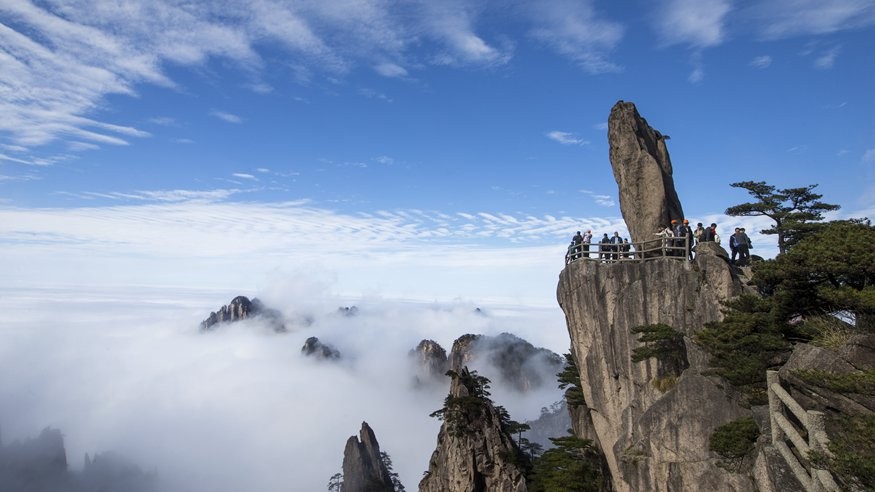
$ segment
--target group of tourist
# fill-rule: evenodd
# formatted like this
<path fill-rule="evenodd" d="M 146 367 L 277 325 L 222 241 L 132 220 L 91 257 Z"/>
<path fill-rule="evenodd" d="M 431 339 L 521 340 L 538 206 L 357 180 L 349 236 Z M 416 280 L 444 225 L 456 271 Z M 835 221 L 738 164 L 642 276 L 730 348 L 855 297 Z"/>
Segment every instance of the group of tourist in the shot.
<path fill-rule="evenodd" d="M 607 233 L 593 246 L 591 230 L 587 230 L 584 235 L 579 231 L 574 235 L 568 248 L 565 259 L 567 264 L 582 257 L 589 258 L 591 253 L 596 254 L 599 260 L 607 262 L 617 261 L 621 258 L 631 258 L 631 245 L 627 238 L 621 238 L 616 230 L 613 236 L 609 237 Z"/>
<path fill-rule="evenodd" d="M 692 229 L 687 218 L 680 221 L 673 219 L 671 223 L 653 234 L 662 240 L 662 256 L 685 256 L 691 261 L 697 245 L 703 242 L 716 242 L 719 246 L 721 239 L 717 231 L 717 224 L 713 223 L 708 227 L 704 227 L 702 223 L 698 223 L 696 228 Z M 582 257 L 589 258 L 591 253 L 597 253 L 600 261 L 610 262 L 617 261 L 621 258 L 630 259 L 635 257 L 628 239 L 620 237 L 619 233 L 615 231 L 613 236 L 609 237 L 607 233 L 593 246 L 591 229 L 582 234 L 579 230 L 574 235 L 568 248 L 565 259 L 567 264 Z M 749 250 L 753 247 L 750 239 L 746 234 L 744 228 L 736 228 L 729 242 L 731 253 L 731 264 L 746 265 L 750 262 Z"/>

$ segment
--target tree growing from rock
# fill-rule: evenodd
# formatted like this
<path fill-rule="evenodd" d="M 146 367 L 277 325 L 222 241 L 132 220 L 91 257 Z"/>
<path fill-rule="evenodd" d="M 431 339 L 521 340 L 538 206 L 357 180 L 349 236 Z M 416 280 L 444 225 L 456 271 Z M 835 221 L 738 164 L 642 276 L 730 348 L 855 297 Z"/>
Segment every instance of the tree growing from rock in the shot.
<path fill-rule="evenodd" d="M 777 235 L 779 252 L 784 253 L 804 237 L 816 230 L 825 212 L 837 210 L 840 206 L 820 201 L 822 195 L 813 191 L 817 184 L 803 187 L 779 189 L 762 181 L 743 181 L 730 184 L 730 186 L 748 191 L 756 200 L 727 208 L 725 214 L 732 216 L 766 216 L 774 221 L 773 227 L 759 231 L 764 234 Z"/>
<path fill-rule="evenodd" d="M 867 221 L 834 221 L 826 224 L 785 254 L 757 266 L 754 281 L 761 290 L 773 299 L 776 314 L 786 319 L 805 318 L 813 315 L 849 313 L 854 320 L 857 328 L 862 331 L 875 331 L 875 228 Z"/>

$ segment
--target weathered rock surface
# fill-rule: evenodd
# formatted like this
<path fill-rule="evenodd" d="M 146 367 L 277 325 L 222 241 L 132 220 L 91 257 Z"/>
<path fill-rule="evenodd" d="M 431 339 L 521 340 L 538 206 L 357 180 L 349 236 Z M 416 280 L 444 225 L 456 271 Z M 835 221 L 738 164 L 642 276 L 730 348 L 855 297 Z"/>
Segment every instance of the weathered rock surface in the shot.
<path fill-rule="evenodd" d="M 483 492 L 488 491 L 523 492 L 527 490 L 523 471 L 507 458 L 516 452 L 512 438 L 503 430 L 497 410 L 491 403 L 481 402 L 475 405 L 465 405 L 456 415 L 446 415 L 438 435 L 437 447 L 430 460 L 428 470 L 419 485 L 420 492 Z M 450 397 L 465 398 L 476 394 L 476 390 L 464 381 L 465 377 L 453 377 L 450 388 Z M 464 367 L 462 373 L 469 374 Z"/>
<path fill-rule="evenodd" d="M 457 371 L 466 366 L 475 368 L 483 375 L 494 381 L 510 385 L 522 393 L 546 385 L 555 385 L 555 375 L 565 367 L 562 357 L 544 348 L 537 348 L 525 340 L 509 333 L 503 333 L 497 336 L 474 335 L 470 334 L 461 336 L 454 342 L 450 356 L 450 368 Z"/>
<path fill-rule="evenodd" d="M 667 137 L 648 125 L 647 121 L 641 117 L 633 103 L 619 100 L 611 110 L 608 122 L 609 155 L 615 178 L 619 186 L 619 204 L 633 243 L 637 243 L 654 239 L 653 234 L 661 227 L 668 225 L 672 219 L 680 220 L 684 218 L 683 210 L 675 189 L 672 176 L 673 170 L 666 144 Z"/>
<path fill-rule="evenodd" d="M 416 379 L 418 383 L 423 384 L 429 382 L 442 382 L 446 380 L 445 374 L 449 367 L 448 357 L 444 348 L 434 340 L 426 339 L 420 342 L 416 347 L 409 352 L 409 356 L 413 361 L 416 368 Z"/>
<path fill-rule="evenodd" d="M 221 323 L 238 321 L 255 317 L 263 318 L 275 332 L 285 332 L 286 329 L 283 323 L 281 312 L 275 310 L 266 308 L 256 297 L 251 300 L 244 296 L 237 296 L 227 305 L 223 306 L 217 311 L 210 314 L 207 319 L 201 322 L 200 328 L 201 332 L 214 330 Z"/>
<path fill-rule="evenodd" d="M 807 410 L 823 411 L 832 416 L 843 415 L 847 416 L 872 414 L 875 410 L 875 397 L 851 392 L 839 393 L 828 388 L 816 385 L 799 377 L 798 371 L 811 371 L 827 373 L 834 375 L 844 375 L 875 369 L 875 334 L 865 333 L 854 335 L 840 349 L 830 349 L 802 343 L 796 345 L 787 363 L 782 366 L 779 372 L 780 379 L 793 397 Z"/>
<path fill-rule="evenodd" d="M 337 360 L 341 358 L 341 352 L 331 345 L 322 342 L 315 336 L 307 339 L 302 347 L 301 352 L 303 355 L 325 360 Z"/>
<path fill-rule="evenodd" d="M 708 438 L 715 428 L 727 422 L 749 414 L 713 379 L 702 374 L 707 369 L 706 356 L 690 339 L 705 323 L 722 319 L 720 301 L 739 295 L 743 287 L 725 260 L 702 249 L 692 263 L 669 258 L 637 263 L 574 262 L 560 274 L 557 298 L 565 314 L 587 408 L 579 410 L 575 428 L 583 433 L 577 437 L 595 439 L 605 455 L 616 490 L 751 490 L 753 485 L 749 477 L 729 472 L 719 467 L 708 449 Z M 675 386 L 663 393 L 652 384 L 660 374 L 660 366 L 653 358 L 636 364 L 631 361 L 632 350 L 640 345 L 631 328 L 663 322 L 684 334 L 688 368 L 680 375 Z"/>
<path fill-rule="evenodd" d="M 394 492 L 394 486 L 389 472 L 382 460 L 380 448 L 374 433 L 367 423 L 363 422 L 358 438 L 351 436 L 348 440 L 345 447 L 342 467 L 343 475 L 342 491 L 347 492 Z"/>

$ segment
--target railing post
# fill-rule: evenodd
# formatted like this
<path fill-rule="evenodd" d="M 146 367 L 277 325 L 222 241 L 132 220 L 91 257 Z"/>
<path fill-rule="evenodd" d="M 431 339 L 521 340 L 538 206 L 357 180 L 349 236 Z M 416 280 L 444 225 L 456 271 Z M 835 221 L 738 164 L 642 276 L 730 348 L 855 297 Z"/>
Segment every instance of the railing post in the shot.
<path fill-rule="evenodd" d="M 807 415 L 808 424 L 807 428 L 809 437 L 809 447 L 812 451 L 817 452 L 823 455 L 830 456 L 830 452 L 828 448 L 829 439 L 828 439 L 825 428 L 825 415 L 822 411 L 808 410 Z M 811 464 L 811 469 L 812 481 L 818 489 L 829 491 L 838 491 L 840 490 L 829 471 L 818 468 Z M 809 456 L 809 464 L 812 460 Z"/>
<path fill-rule="evenodd" d="M 772 387 L 773 384 L 780 384 L 778 372 L 773 370 L 767 370 L 767 389 L 769 409 L 771 436 L 771 442 L 774 444 L 781 439 L 780 429 L 775 419 L 775 415 L 779 412 L 781 412 L 781 403 L 777 395 L 773 392 Z"/>

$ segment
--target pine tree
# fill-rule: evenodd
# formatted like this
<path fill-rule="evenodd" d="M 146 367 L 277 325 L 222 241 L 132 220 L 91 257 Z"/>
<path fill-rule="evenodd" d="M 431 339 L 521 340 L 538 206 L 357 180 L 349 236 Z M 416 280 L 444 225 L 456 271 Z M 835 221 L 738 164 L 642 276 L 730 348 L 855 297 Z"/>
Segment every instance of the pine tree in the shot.
<path fill-rule="evenodd" d="M 839 206 L 820 201 L 822 195 L 812 192 L 817 185 L 795 188 L 777 189 L 765 182 L 744 181 L 733 183 L 730 186 L 747 190 L 757 200 L 727 208 L 725 214 L 732 216 L 767 216 L 775 222 L 773 227 L 759 231 L 764 234 L 777 234 L 779 252 L 784 253 L 804 237 L 818 229 L 818 222 L 823 221 L 823 212 L 838 210 Z"/>

